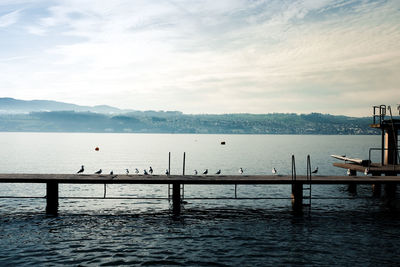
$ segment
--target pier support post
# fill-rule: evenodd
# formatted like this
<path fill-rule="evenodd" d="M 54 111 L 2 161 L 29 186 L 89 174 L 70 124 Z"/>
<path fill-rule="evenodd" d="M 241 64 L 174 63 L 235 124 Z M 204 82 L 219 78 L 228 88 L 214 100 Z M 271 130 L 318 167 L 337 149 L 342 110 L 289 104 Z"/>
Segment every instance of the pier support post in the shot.
<path fill-rule="evenodd" d="M 292 208 L 295 213 L 302 213 L 303 201 L 303 184 L 299 182 L 293 182 L 292 185 Z"/>
<path fill-rule="evenodd" d="M 375 183 L 377 184 L 372 184 L 372 189 L 373 197 L 380 197 L 381 195 L 381 184 L 379 183 Z"/>
<path fill-rule="evenodd" d="M 57 182 L 48 182 L 46 185 L 46 214 L 55 215 L 59 214 L 58 213 L 58 211 L 59 201 L 58 203 L 59 195 L 59 187 Z"/>
<path fill-rule="evenodd" d="M 356 194 L 357 192 L 357 184 L 355 183 L 350 183 L 352 184 L 348 184 L 348 191 L 352 194 Z M 350 176 L 355 176 L 357 175 L 357 171 L 353 170 L 350 170 L 349 175 Z"/>
<path fill-rule="evenodd" d="M 385 195 L 387 199 L 394 199 L 395 197 L 396 191 L 396 187 L 397 187 L 396 183 L 386 183 L 385 186 Z"/>
<path fill-rule="evenodd" d="M 175 216 L 179 216 L 181 211 L 181 201 L 180 188 L 180 184 L 178 183 L 173 183 L 172 193 L 173 207 L 173 213 Z"/>

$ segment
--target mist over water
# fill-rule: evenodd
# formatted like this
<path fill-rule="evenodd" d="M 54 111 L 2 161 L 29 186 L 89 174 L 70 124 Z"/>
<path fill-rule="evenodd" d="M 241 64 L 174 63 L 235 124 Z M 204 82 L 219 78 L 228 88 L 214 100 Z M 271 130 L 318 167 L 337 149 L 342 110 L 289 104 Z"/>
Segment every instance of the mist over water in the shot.
<path fill-rule="evenodd" d="M 398 265 L 400 227 L 398 211 L 393 211 L 383 198 L 370 198 L 372 194 L 369 186 L 359 186 L 357 196 L 350 195 L 345 186 L 328 185 L 313 186 L 313 199 L 311 212 L 299 217 L 292 214 L 290 199 L 290 186 L 243 185 L 238 187 L 238 197 L 275 197 L 284 199 L 252 200 L 190 200 L 196 197 L 234 197 L 234 186 L 226 185 L 204 186 L 185 185 L 185 196 L 188 200 L 179 219 L 172 218 L 170 211 L 170 203 L 166 200 L 124 200 L 120 199 L 90 200 L 60 198 L 59 217 L 45 216 L 45 199 L 0 199 L 0 265 L 73 265 L 90 266 L 123 265 L 230 266 L 301 265 Z M 295 154 L 298 173 L 305 174 L 306 156 L 310 154 L 313 168 L 318 166 L 320 175 L 345 175 L 346 170 L 334 168 L 329 154 L 340 154 L 367 159 L 369 147 L 379 147 L 380 136 L 306 136 L 284 135 L 184 135 L 162 134 L 95 134 L 73 133 L 0 133 L 0 173 L 75 173 L 84 164 L 86 173 L 93 173 L 102 167 L 104 172 L 125 173 L 126 167 L 133 173 L 135 167 L 142 171 L 152 166 L 156 174 L 163 174 L 168 166 L 168 152 L 172 153 L 171 174 L 182 174 L 182 153 L 186 151 L 186 173 L 191 174 L 195 168 L 200 172 L 207 168 L 213 174 L 220 168 L 223 174 L 237 174 L 241 166 L 247 174 L 270 174 L 274 166 L 280 174 L 289 174 L 291 170 L 291 155 Z M 107 196 L 124 197 L 167 197 L 168 189 L 165 185 L 107 185 Z M 0 196 L 45 196 L 45 184 L 0 184 Z M 60 197 L 86 196 L 103 197 L 103 185 L 59 185 Z M 317 199 L 324 197 L 341 198 L 352 197 L 356 199 Z M 379 155 L 373 155 L 376 161 Z"/>

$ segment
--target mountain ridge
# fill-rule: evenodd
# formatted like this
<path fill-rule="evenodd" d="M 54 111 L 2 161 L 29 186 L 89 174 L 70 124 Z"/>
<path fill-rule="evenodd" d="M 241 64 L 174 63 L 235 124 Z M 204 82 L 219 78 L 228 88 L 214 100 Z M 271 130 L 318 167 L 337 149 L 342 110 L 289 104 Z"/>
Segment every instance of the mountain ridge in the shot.
<path fill-rule="evenodd" d="M 0 109 L 1 113 L 5 113 L 14 114 L 34 112 L 51 111 L 69 111 L 86 112 L 86 111 L 98 113 L 122 113 L 131 112 L 135 110 L 127 110 L 121 109 L 107 105 L 84 106 L 75 104 L 57 101 L 51 100 L 22 100 L 9 97 L 2 97 L 0 100 Z"/>
<path fill-rule="evenodd" d="M 347 134 L 378 134 L 377 130 L 369 127 L 372 122 L 372 117 L 362 117 L 362 118 L 316 113 L 305 114 L 285 113 L 253 114 L 248 113 L 218 114 L 184 114 L 178 111 L 146 111 L 124 110 L 105 105 L 93 107 L 81 106 L 61 102 L 45 100 L 37 100 L 27 101 L 8 98 L 0 98 L 0 110 L 4 110 L 0 115 L 0 132 L 96 132 L 101 133 L 105 132 L 124 133 L 182 133 L 205 134 L 333 134 L 338 135 Z"/>

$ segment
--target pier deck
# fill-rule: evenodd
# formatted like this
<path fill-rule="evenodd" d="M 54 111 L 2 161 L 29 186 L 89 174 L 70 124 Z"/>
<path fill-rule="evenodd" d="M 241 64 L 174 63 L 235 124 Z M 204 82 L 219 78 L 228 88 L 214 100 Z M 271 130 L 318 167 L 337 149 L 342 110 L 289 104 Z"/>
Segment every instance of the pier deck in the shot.
<path fill-rule="evenodd" d="M 0 183 L 46 183 L 46 213 L 56 215 L 58 214 L 59 198 L 59 184 L 161 184 L 167 184 L 172 185 L 172 199 L 173 213 L 178 216 L 181 211 L 182 196 L 181 195 L 181 185 L 187 184 L 198 185 L 222 185 L 227 184 L 240 185 L 244 184 L 248 185 L 255 184 L 286 184 L 292 186 L 292 202 L 293 210 L 301 212 L 303 204 L 303 199 L 311 199 L 311 184 L 345 184 L 354 189 L 359 184 L 369 184 L 373 185 L 374 191 L 379 193 L 381 184 L 387 185 L 385 189 L 388 195 L 392 197 L 395 195 L 397 183 L 400 183 L 400 176 L 312 176 L 311 180 L 304 176 L 297 175 L 294 181 L 290 175 L 201 175 L 194 176 L 192 175 L 172 175 L 168 176 L 164 175 L 93 175 L 59 174 L 0 174 Z M 310 196 L 304 196 L 303 191 L 308 189 Z M 104 186 L 104 198 L 106 198 L 106 186 Z M 235 196 L 236 194 L 236 185 L 235 187 Z M 306 184 L 306 188 L 302 187 Z"/>
<path fill-rule="evenodd" d="M 170 184 L 174 183 L 185 184 L 273 184 L 293 184 L 292 176 L 287 175 L 197 175 L 198 176 L 190 175 L 172 175 L 168 176 L 164 175 L 86 175 L 64 174 L 0 174 L 0 183 L 48 183 L 50 182 L 64 184 Z M 352 183 L 359 184 L 392 183 L 400 183 L 400 176 L 326 176 L 312 175 L 311 184 L 348 184 Z M 297 175 L 296 182 L 301 183 L 310 183 L 305 176 Z"/>

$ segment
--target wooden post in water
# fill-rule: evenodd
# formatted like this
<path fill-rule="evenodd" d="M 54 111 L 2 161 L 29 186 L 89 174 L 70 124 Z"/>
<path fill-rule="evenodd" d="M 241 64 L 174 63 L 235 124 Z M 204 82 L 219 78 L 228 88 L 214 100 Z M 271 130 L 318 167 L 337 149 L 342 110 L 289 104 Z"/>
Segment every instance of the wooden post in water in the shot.
<path fill-rule="evenodd" d="M 172 175 L 171 174 L 171 170 L 170 168 L 171 162 L 171 152 L 169 152 L 168 168 L 168 176 Z"/>
<path fill-rule="evenodd" d="M 386 183 L 385 186 L 385 195 L 387 199 L 394 199 L 395 197 L 396 191 L 396 187 L 397 187 L 396 183 Z"/>
<path fill-rule="evenodd" d="M 356 194 L 357 192 L 357 184 L 353 183 L 349 184 L 348 185 L 348 191 L 352 194 Z M 357 175 L 357 171 L 353 170 L 349 170 L 349 176 L 355 176 Z"/>
<path fill-rule="evenodd" d="M 292 186 L 292 208 L 295 213 L 302 213 L 303 201 L 303 183 L 301 182 L 293 181 Z"/>
<path fill-rule="evenodd" d="M 184 177 L 185 173 L 185 151 L 183 154 L 183 170 L 182 174 Z"/>
<path fill-rule="evenodd" d="M 175 216 L 179 216 L 181 211 L 181 202 L 180 187 L 180 183 L 178 183 L 174 182 L 172 186 L 172 191 L 173 209 L 173 213 Z"/>
<path fill-rule="evenodd" d="M 47 214 L 56 215 L 58 214 L 58 210 L 59 202 L 58 203 L 59 196 L 58 183 L 56 182 L 50 182 L 46 183 L 46 212 Z"/>
<path fill-rule="evenodd" d="M 372 184 L 372 193 L 373 197 L 379 197 L 381 196 L 382 188 L 382 184 L 380 183 L 374 183 L 376 184 Z M 379 173 L 371 172 L 372 176 L 379 176 L 382 175 L 378 172 Z"/>
<path fill-rule="evenodd" d="M 381 195 L 381 184 L 379 183 L 374 183 L 376 184 L 372 184 L 372 189 L 373 197 L 380 197 Z"/>

